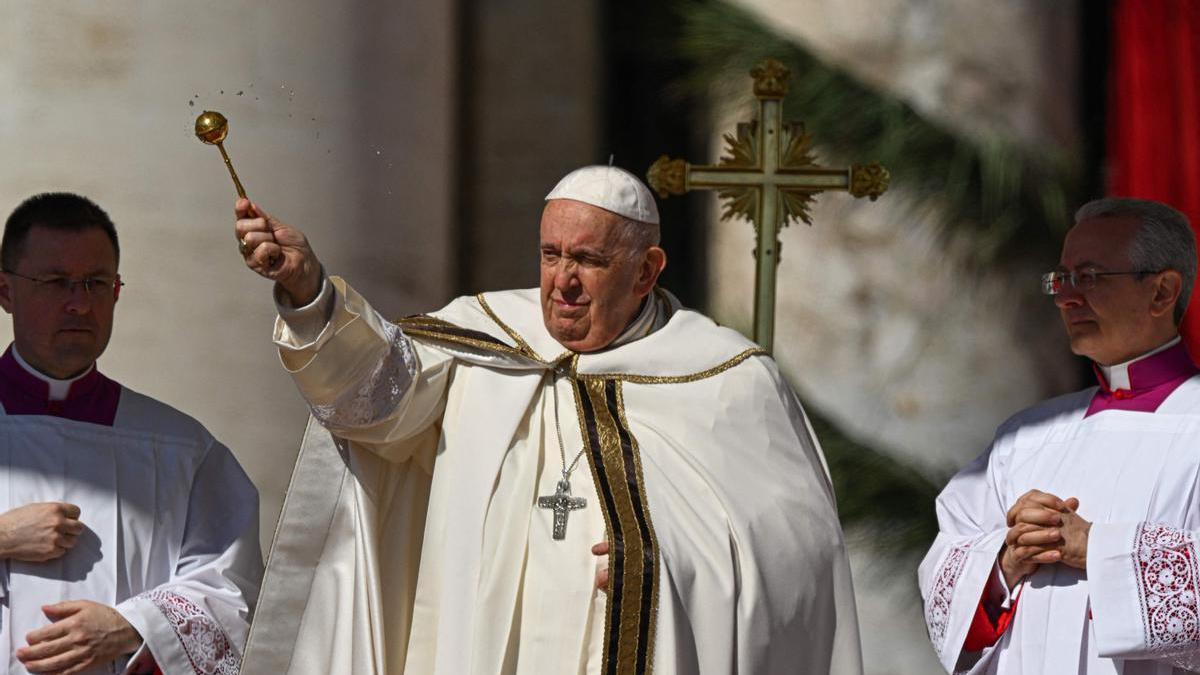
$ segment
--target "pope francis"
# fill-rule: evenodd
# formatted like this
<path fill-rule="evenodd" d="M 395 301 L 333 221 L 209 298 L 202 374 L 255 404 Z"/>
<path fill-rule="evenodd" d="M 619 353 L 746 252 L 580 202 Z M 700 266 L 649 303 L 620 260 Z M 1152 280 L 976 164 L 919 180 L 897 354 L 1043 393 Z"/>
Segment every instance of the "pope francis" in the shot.
<path fill-rule="evenodd" d="M 540 227 L 540 288 L 461 297 L 437 312 L 389 323 L 342 279 L 326 275 L 303 234 L 244 199 L 236 204 L 236 233 L 247 267 L 276 283 L 276 345 L 312 413 L 276 535 L 242 672 L 448 675 L 694 673 L 861 673 L 861 657 L 849 568 L 827 471 L 800 404 L 769 356 L 740 335 L 687 308 L 655 283 L 666 262 L 653 195 L 636 177 L 618 168 L 592 166 L 569 173 L 547 196 Z"/>

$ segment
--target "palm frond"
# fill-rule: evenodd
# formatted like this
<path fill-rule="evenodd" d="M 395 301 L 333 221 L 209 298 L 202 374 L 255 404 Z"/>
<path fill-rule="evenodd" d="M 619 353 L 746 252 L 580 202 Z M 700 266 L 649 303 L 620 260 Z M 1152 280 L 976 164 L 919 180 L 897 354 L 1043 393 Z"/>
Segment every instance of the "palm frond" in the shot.
<path fill-rule="evenodd" d="M 856 534 L 877 553 L 893 560 L 910 562 L 928 549 L 938 531 L 933 503 L 944 481 L 933 479 L 885 453 L 854 441 L 810 406 L 806 406 L 811 423 L 824 451 L 836 493 L 840 519 L 845 529 Z"/>
<path fill-rule="evenodd" d="M 1068 203 L 1076 199 L 1080 172 L 1063 149 L 1028 148 L 1000 135 L 984 139 L 971 138 L 923 115 L 897 97 L 873 89 L 842 70 L 819 59 L 798 44 L 770 30 L 747 11 L 720 0 L 679 0 L 675 6 L 683 26 L 675 55 L 691 65 L 690 72 L 678 84 L 675 93 L 691 97 L 711 92 L 715 83 L 725 83 L 731 94 L 750 100 L 748 70 L 766 57 L 774 57 L 788 66 L 792 74 L 790 90 L 784 103 L 787 119 L 802 120 L 823 151 L 861 163 L 878 160 L 890 169 L 893 185 L 918 198 L 938 199 L 945 233 L 967 234 L 974 263 L 991 263 L 1002 257 L 1028 253 L 1033 248 L 1055 252 L 1069 223 Z"/>

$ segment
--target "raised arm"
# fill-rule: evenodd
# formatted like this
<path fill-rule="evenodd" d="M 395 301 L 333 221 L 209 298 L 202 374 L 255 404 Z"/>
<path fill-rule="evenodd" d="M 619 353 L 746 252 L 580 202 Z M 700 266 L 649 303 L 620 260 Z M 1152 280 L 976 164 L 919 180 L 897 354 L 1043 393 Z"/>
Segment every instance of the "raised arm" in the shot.
<path fill-rule="evenodd" d="M 412 450 L 405 441 L 419 435 L 440 417 L 444 404 L 444 394 L 453 360 L 444 353 L 418 346 L 394 324 L 386 320 L 341 279 L 325 276 L 321 265 L 303 232 L 267 214 L 260 206 L 240 199 L 235 207 L 238 218 L 235 229 L 248 268 L 275 282 L 275 298 L 280 317 L 274 335 L 284 367 L 292 376 L 318 422 L 339 437 L 351 440 L 392 461 L 408 459 Z"/>

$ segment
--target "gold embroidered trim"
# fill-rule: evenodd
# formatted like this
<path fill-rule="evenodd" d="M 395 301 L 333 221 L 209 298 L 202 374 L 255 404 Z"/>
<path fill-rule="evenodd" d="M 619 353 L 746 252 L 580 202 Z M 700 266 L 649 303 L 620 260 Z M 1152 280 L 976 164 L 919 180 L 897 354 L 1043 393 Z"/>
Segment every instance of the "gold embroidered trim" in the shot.
<path fill-rule="evenodd" d="M 549 363 L 534 351 L 523 338 L 523 337 L 501 320 L 495 313 L 485 299 L 483 293 L 476 294 L 476 299 L 485 313 L 507 334 L 512 338 L 519 348 L 527 355 L 542 363 Z"/>
<path fill-rule="evenodd" d="M 625 418 L 621 381 L 614 379 L 588 381 L 577 381 L 574 388 L 577 408 L 589 463 L 606 522 L 607 539 L 610 544 L 608 602 L 603 637 L 603 660 L 601 672 L 619 675 L 644 675 L 652 672 L 659 583 L 659 549 L 650 518 L 638 447 Z"/>
<path fill-rule="evenodd" d="M 447 341 L 465 345 L 478 349 L 525 357 L 550 368 L 558 370 L 561 374 L 575 380 L 618 380 L 638 384 L 670 384 L 694 382 L 712 377 L 738 365 L 751 357 L 770 354 L 759 347 L 750 348 L 711 368 L 691 374 L 672 376 L 657 376 L 622 373 L 577 373 L 580 354 L 568 350 L 551 360 L 544 359 L 513 329 L 501 320 L 487 303 L 482 294 L 478 294 L 476 298 L 484 312 L 516 343 L 517 347 L 512 347 L 497 340 L 493 343 L 449 332 L 450 330 L 477 332 L 429 315 L 406 317 L 396 322 L 410 335 Z"/>
<path fill-rule="evenodd" d="M 482 308 L 489 317 L 516 342 L 518 346 L 527 351 L 528 356 L 542 363 L 549 365 L 558 364 L 576 354 L 568 349 L 553 359 L 547 360 L 540 357 L 524 340 L 522 336 L 500 319 L 490 307 L 484 298 L 484 294 L 480 293 L 476 297 Z"/>
<path fill-rule="evenodd" d="M 618 419 L 628 437 L 631 448 L 632 469 L 636 479 L 637 492 L 640 496 L 641 507 L 646 533 L 642 548 L 649 548 L 651 555 L 641 557 L 644 561 L 649 559 L 654 568 L 648 572 L 649 580 L 649 584 L 643 583 L 644 592 L 649 592 L 648 604 L 643 598 L 643 610 L 648 606 L 649 615 L 641 618 L 645 634 L 639 636 L 639 648 L 645 652 L 641 657 L 645 669 L 638 669 L 639 675 L 643 673 L 648 674 L 652 672 L 653 654 L 656 637 L 656 623 L 659 595 L 659 575 L 660 551 L 656 533 L 650 515 L 639 447 L 626 417 L 622 386 L 619 380 L 615 385 L 615 389 Z M 643 579 L 647 575 L 647 571 L 643 568 Z"/>
<path fill-rule="evenodd" d="M 405 316 L 393 322 L 399 325 L 434 325 L 452 327 L 456 327 L 455 325 L 445 320 L 435 316 L 426 314 L 419 314 L 417 315 Z"/>
<path fill-rule="evenodd" d="M 463 345 L 481 350 L 529 358 L 529 354 L 487 336 L 491 341 L 460 334 L 452 331 L 477 332 L 461 328 L 447 321 L 426 315 L 420 315 L 411 317 L 405 317 L 395 322 L 408 335 L 414 337 L 421 337 Z"/>
<path fill-rule="evenodd" d="M 675 376 L 655 376 L 631 374 L 613 373 L 593 374 L 585 373 L 581 374 L 576 372 L 577 360 L 572 362 L 572 377 L 585 381 L 614 379 L 637 384 L 661 384 L 688 383 L 702 380 L 717 375 L 738 365 L 751 357 L 769 354 L 761 348 L 755 347 L 744 351 L 725 362 L 706 370 L 691 374 Z"/>

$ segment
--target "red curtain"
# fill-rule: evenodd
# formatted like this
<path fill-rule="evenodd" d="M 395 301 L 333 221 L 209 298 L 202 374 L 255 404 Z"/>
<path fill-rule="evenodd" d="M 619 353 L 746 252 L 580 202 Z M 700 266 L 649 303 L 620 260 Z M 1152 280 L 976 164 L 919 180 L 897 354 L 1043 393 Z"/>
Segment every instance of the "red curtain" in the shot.
<path fill-rule="evenodd" d="M 1108 112 L 1109 194 L 1164 201 L 1186 213 L 1200 238 L 1200 3 L 1193 0 L 1117 0 L 1113 7 L 1112 36 L 1113 47 Z M 1194 359 L 1200 356 L 1200 298 L 1194 292 L 1181 330 Z"/>

